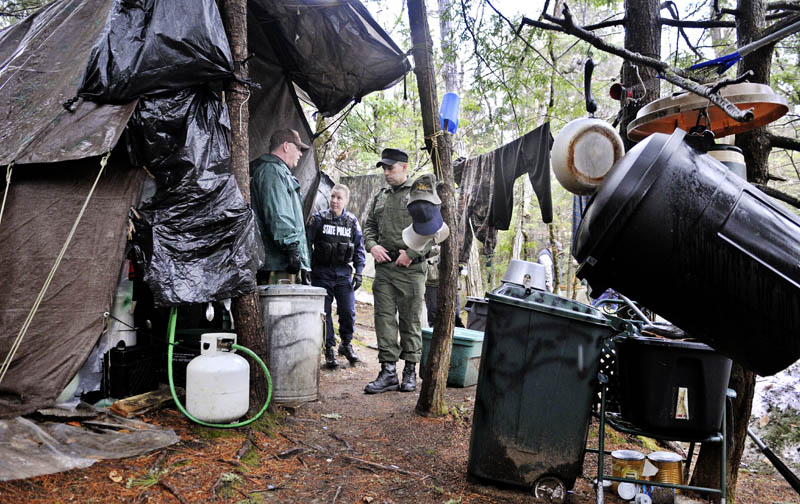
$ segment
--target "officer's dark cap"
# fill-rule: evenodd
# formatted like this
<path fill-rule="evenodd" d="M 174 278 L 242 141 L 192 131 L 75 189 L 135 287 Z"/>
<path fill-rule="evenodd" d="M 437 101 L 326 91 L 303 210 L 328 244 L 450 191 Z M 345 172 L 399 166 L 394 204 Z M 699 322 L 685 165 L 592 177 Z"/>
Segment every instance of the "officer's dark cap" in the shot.
<path fill-rule="evenodd" d="M 387 148 L 382 150 L 381 156 L 381 160 L 376 163 L 376 167 L 391 166 L 398 162 L 404 163 L 408 163 L 408 154 L 398 149 L 391 148 Z"/>

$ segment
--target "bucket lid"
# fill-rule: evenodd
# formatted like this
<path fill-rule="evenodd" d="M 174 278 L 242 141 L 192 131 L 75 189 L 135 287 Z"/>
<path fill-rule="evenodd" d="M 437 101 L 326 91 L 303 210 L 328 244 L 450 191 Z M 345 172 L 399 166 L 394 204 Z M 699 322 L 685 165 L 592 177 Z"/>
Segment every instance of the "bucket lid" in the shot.
<path fill-rule="evenodd" d="M 635 336 L 620 336 L 615 341 L 615 345 L 620 345 L 624 346 L 628 345 L 653 347 L 655 351 L 668 348 L 675 349 L 681 349 L 705 352 L 716 352 L 712 347 L 700 342 L 666 339 L 657 337 Z"/>
<path fill-rule="evenodd" d="M 755 83 L 738 83 L 723 88 L 719 93 L 740 109 L 753 109 L 754 119 L 747 122 L 738 122 L 726 114 L 718 107 L 710 103 L 708 99 L 692 93 L 684 93 L 655 100 L 641 108 L 636 117 L 628 126 L 627 132 L 628 138 L 635 141 L 640 140 L 654 133 L 671 133 L 677 128 L 687 130 L 696 125 L 702 110 L 707 108 L 710 124 L 705 125 L 719 137 L 745 132 L 772 122 L 788 113 L 788 103 L 785 98 L 774 93 L 768 85 Z"/>
<path fill-rule="evenodd" d="M 625 500 L 630 500 L 634 498 L 637 494 L 637 490 L 636 486 L 632 483 L 628 482 L 624 482 L 619 484 L 617 488 L 617 492 L 620 497 Z"/>
<path fill-rule="evenodd" d="M 258 285 L 258 296 L 324 296 L 328 293 L 325 288 L 298 284 L 279 284 L 275 285 Z"/>
<path fill-rule="evenodd" d="M 680 462 L 684 459 L 681 456 L 673 452 L 663 451 L 659 451 L 657 452 L 653 452 L 647 455 L 647 459 L 653 462 Z"/>
<path fill-rule="evenodd" d="M 581 268 L 592 267 L 608 245 L 615 242 L 620 231 L 624 229 L 645 194 L 661 173 L 658 168 L 666 163 L 682 142 L 686 134 L 683 130 L 678 129 L 671 135 L 657 133 L 650 136 L 632 148 L 614 167 L 599 190 L 591 200 L 581 222 L 572 245 L 572 254 L 581 265 Z"/>
<path fill-rule="evenodd" d="M 611 452 L 611 457 L 615 459 L 622 460 L 636 460 L 636 461 L 645 459 L 645 455 L 639 451 L 633 450 L 629 450 L 621 449 L 619 450 L 615 450 Z"/>

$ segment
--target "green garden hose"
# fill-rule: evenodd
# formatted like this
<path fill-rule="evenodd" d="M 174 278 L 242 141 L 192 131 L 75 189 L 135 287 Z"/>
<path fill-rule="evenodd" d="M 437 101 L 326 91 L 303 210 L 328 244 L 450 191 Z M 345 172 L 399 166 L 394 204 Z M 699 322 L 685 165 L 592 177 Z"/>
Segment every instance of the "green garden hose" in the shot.
<path fill-rule="evenodd" d="M 240 422 L 225 424 L 220 424 L 205 422 L 198 419 L 188 413 L 180 401 L 176 393 L 174 384 L 172 364 L 175 332 L 177 317 L 177 307 L 171 309 L 168 325 L 168 380 L 172 397 L 178 408 L 183 414 L 191 420 L 203 426 L 219 428 L 238 428 L 249 424 L 258 419 L 266 410 L 271 399 L 272 393 L 272 386 L 270 374 L 265 364 L 258 356 L 248 348 L 235 344 L 231 345 L 233 349 L 240 351 L 248 355 L 256 361 L 261 367 L 264 373 L 267 384 L 267 398 L 262 408 L 253 418 Z"/>

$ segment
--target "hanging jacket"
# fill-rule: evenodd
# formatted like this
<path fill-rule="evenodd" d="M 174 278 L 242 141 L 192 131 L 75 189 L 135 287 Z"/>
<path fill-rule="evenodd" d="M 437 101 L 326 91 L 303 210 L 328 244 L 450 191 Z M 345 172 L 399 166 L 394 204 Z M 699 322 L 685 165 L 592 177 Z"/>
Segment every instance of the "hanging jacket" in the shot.
<path fill-rule="evenodd" d="M 356 217 L 345 209 L 339 217 L 335 216 L 331 209 L 315 212 L 311 218 L 307 227 L 307 240 L 311 247 L 312 269 L 316 271 L 321 267 L 338 268 L 348 266 L 352 262 L 356 274 L 361 274 L 365 263 L 365 254 L 361 229 Z"/>
<path fill-rule="evenodd" d="M 255 213 L 265 250 L 265 263 L 260 270 L 267 271 L 284 271 L 288 265 L 288 250 L 298 246 L 300 251 L 301 269 L 310 270 L 310 260 L 304 223 L 302 199 L 299 183 L 285 163 L 279 158 L 271 154 L 265 154 L 250 163 L 251 185 L 251 205 Z"/>

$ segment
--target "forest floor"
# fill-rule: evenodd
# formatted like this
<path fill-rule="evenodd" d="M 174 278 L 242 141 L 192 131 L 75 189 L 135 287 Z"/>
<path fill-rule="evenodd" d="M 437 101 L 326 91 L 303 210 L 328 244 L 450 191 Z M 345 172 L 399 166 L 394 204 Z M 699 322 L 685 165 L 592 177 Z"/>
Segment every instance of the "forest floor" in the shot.
<path fill-rule="evenodd" d="M 318 400 L 310 403 L 277 407 L 249 427 L 233 430 L 209 429 L 190 422 L 174 408 L 165 408 L 139 418 L 147 422 L 176 430 L 182 441 L 168 448 L 137 457 L 99 461 L 91 467 L 27 479 L 0 483 L 0 501 L 4 504 L 119 502 L 180 503 L 228 502 L 245 503 L 439 503 L 444 504 L 537 502 L 530 491 L 476 482 L 466 474 L 475 387 L 447 388 L 448 415 L 438 418 L 426 418 L 414 412 L 419 393 L 389 392 L 377 395 L 364 395 L 363 388 L 379 371 L 371 305 L 358 303 L 357 348 L 363 363 L 331 370 L 321 368 Z M 784 504 L 800 502 L 800 498 L 778 474 L 766 467 L 762 472 L 740 471 L 736 502 L 742 504 Z M 591 482 L 596 471 L 596 457 L 590 453 L 584 461 L 584 476 L 579 477 L 566 502 L 574 504 L 586 504 L 596 502 Z M 628 448 L 646 452 L 653 450 L 642 441 L 609 431 L 606 437 L 607 449 Z M 598 426 L 594 422 L 589 431 L 589 446 L 596 446 Z M 606 503 L 623 503 L 607 491 Z"/>

